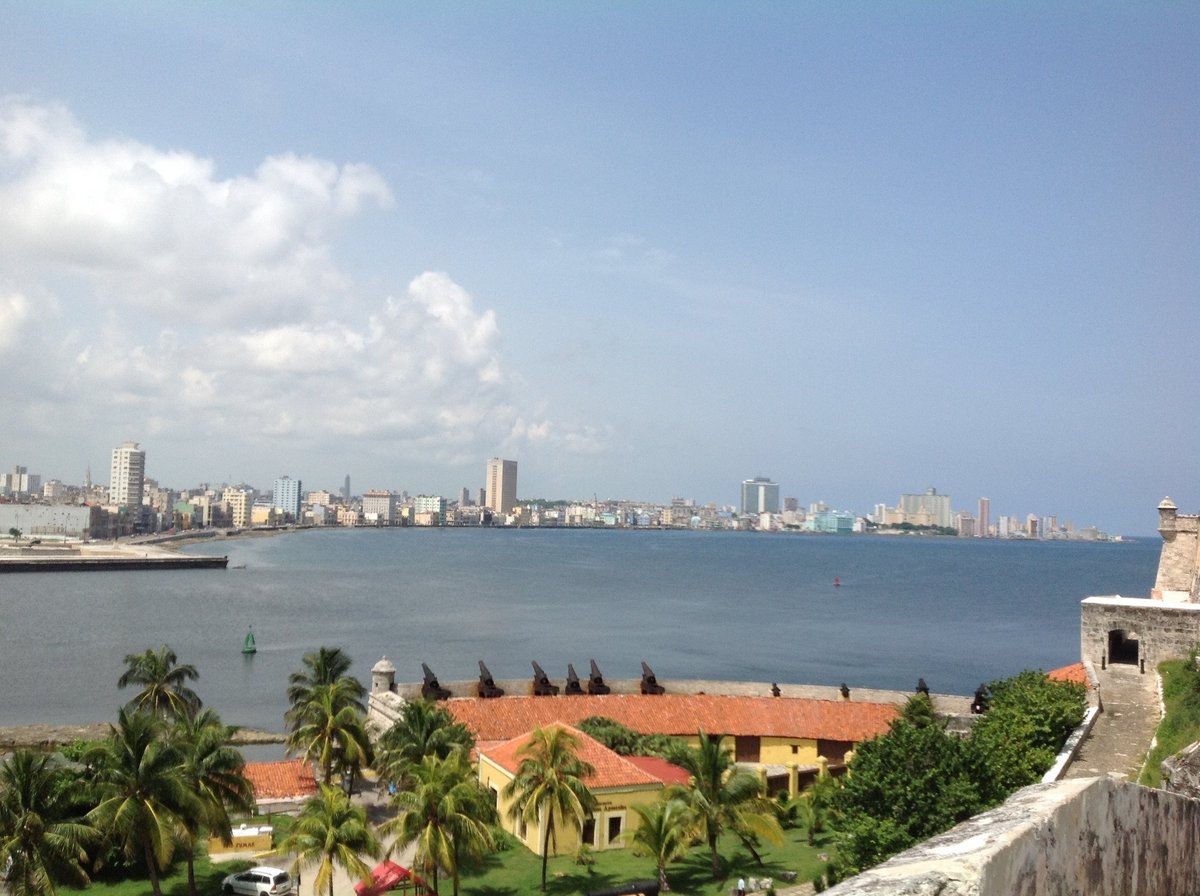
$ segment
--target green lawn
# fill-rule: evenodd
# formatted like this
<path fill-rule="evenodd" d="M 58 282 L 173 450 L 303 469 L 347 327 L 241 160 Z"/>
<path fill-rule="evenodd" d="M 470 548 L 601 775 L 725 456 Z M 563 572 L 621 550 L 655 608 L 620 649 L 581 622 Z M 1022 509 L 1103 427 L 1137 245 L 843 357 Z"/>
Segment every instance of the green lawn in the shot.
<path fill-rule="evenodd" d="M 725 896 L 738 877 L 771 877 L 778 883 L 782 871 L 797 871 L 797 882 L 809 881 L 826 866 L 817 854 L 829 850 L 828 835 L 818 835 L 818 847 L 808 847 L 803 829 L 785 830 L 785 843 L 780 847 L 765 846 L 760 850 L 765 864 L 759 867 L 744 846 L 733 836 L 723 837 L 718 847 L 726 876 L 718 882 L 711 881 L 711 859 L 706 846 L 697 846 L 683 859 L 668 866 L 668 878 L 673 892 L 695 896 Z M 593 864 L 588 867 L 577 865 L 572 857 L 551 858 L 548 865 L 547 892 L 553 896 L 575 896 L 628 881 L 657 878 L 653 859 L 635 857 L 630 849 L 592 852 Z M 540 885 L 541 860 L 523 846 L 515 845 L 486 859 L 478 869 L 461 877 L 461 896 L 524 896 L 537 892 Z"/>
<path fill-rule="evenodd" d="M 278 865 L 279 861 L 267 859 L 255 860 L 241 859 L 213 862 L 199 850 L 194 863 L 197 893 L 201 896 L 212 896 L 220 893 L 222 880 L 229 874 L 261 864 Z M 146 896 L 150 891 L 144 867 L 139 863 L 126 873 L 100 872 L 86 891 L 91 896 Z M 181 854 L 177 852 L 173 863 L 160 879 L 163 896 L 187 896 L 187 867 Z M 276 844 L 293 820 L 287 816 L 273 816 L 269 823 L 266 818 L 251 820 L 247 824 L 274 824 Z M 85 892 L 61 886 L 59 892 Z"/>

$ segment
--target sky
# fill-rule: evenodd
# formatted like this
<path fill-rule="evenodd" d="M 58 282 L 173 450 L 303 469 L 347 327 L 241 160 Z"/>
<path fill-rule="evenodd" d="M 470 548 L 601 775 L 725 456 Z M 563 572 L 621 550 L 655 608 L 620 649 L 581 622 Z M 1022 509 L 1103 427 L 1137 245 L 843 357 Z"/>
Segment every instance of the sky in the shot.
<path fill-rule="evenodd" d="M 1200 512 L 1200 89 L 1200 5 L 1193 3 L 854 3 L 826 2 L 302 3 L 0 2 L 0 470 L 23 464 L 46 479 L 106 482 L 112 447 L 133 439 L 147 452 L 147 475 L 170 487 L 301 478 L 306 488 L 384 488 L 450 496 L 482 487 L 487 457 L 519 461 L 519 497 L 737 503 L 741 480 L 767 475 L 789 496 L 860 513 L 934 486 L 962 510 L 989 496 L 992 515 L 1036 513 L 1121 533 L 1153 533 L 1158 501 L 1169 494 L 1184 512 Z"/>

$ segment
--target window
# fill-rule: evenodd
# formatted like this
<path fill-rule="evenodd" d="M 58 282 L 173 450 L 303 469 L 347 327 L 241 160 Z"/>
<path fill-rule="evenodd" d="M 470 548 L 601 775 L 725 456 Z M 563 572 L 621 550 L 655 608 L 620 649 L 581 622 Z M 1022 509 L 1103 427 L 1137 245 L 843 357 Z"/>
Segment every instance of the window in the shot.
<path fill-rule="evenodd" d="M 582 830 L 581 841 L 593 847 L 597 845 L 595 841 L 596 837 L 596 823 L 594 818 L 590 817 L 584 821 Z"/>
<path fill-rule="evenodd" d="M 610 844 L 615 842 L 622 832 L 623 817 L 618 815 L 616 816 L 610 816 L 607 821 L 608 841 Z"/>

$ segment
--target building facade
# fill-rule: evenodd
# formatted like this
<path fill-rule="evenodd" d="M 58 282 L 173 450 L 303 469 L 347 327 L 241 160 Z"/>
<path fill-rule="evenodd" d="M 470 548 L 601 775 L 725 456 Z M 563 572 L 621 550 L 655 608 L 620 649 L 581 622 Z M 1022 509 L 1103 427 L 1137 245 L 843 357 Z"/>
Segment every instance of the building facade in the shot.
<path fill-rule="evenodd" d="M 742 514 L 780 513 L 780 496 L 779 485 L 764 477 L 757 477 L 753 479 L 743 481 L 741 491 L 741 510 Z"/>
<path fill-rule="evenodd" d="M 302 486 L 302 482 L 298 480 L 293 480 L 286 475 L 273 481 L 272 506 L 286 515 L 290 515 L 291 521 L 300 521 Z"/>
<path fill-rule="evenodd" d="M 109 503 L 121 507 L 141 507 L 143 498 L 145 471 L 145 452 L 140 449 L 138 443 L 127 440 L 121 447 L 113 449 L 112 454 Z"/>
<path fill-rule="evenodd" d="M 495 513 L 507 516 L 515 511 L 517 490 L 517 461 L 492 458 L 487 461 L 486 474 L 486 506 Z"/>

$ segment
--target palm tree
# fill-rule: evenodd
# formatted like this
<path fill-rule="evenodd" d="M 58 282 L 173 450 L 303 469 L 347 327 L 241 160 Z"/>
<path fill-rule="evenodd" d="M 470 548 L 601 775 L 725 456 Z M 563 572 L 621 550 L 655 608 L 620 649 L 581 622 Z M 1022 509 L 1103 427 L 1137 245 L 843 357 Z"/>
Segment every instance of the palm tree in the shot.
<path fill-rule="evenodd" d="M 194 844 L 203 829 L 228 841 L 231 835 L 230 809 L 250 813 L 255 805 L 253 787 L 243 774 L 245 763 L 241 752 L 228 744 L 235 728 L 223 725 L 215 711 L 205 709 L 193 717 L 185 717 L 177 722 L 171 734 L 179 750 L 181 765 L 188 788 L 197 798 L 193 813 L 184 816 L 188 887 L 189 896 L 196 896 L 194 868 Z"/>
<path fill-rule="evenodd" d="M 413 788 L 396 793 L 391 803 L 400 813 L 381 828 L 381 834 L 397 834 L 396 846 L 402 847 L 415 842 L 417 864 L 432 870 L 434 893 L 438 894 L 438 869 L 444 869 L 452 875 L 454 896 L 459 896 L 460 857 L 469 856 L 478 857 L 492 850 L 495 845 L 488 825 L 495 820 L 494 801 L 481 786 L 462 752 L 454 749 L 445 759 L 431 754 L 408 768 Z"/>
<path fill-rule="evenodd" d="M 405 703 L 402 717 L 382 735 L 378 744 L 376 766 L 383 780 L 394 781 L 406 787 L 410 781 L 410 770 L 428 756 L 444 759 L 456 751 L 466 755 L 474 745 L 474 739 L 467 726 L 455 721 L 447 709 L 430 701 L 418 700 Z"/>
<path fill-rule="evenodd" d="M 55 880 L 61 880 L 82 888 L 90 882 L 82 866 L 86 859 L 85 845 L 97 836 L 94 827 L 72 818 L 72 798 L 69 781 L 48 755 L 20 750 L 0 765 L 0 868 L 8 867 L 8 892 L 14 896 L 53 896 Z"/>
<path fill-rule="evenodd" d="M 173 853 L 176 837 L 186 830 L 185 818 L 200 813 L 196 805 L 200 799 L 189 790 L 178 746 L 164 735 L 163 722 L 150 713 L 121 711 L 108 739 L 86 755 L 85 762 L 95 770 L 94 779 L 99 801 L 86 817 L 130 857 L 140 856 L 145 862 L 153 893 L 161 896 L 159 870 L 167 865 Z"/>
<path fill-rule="evenodd" d="M 597 802 L 583 779 L 596 773 L 592 766 L 578 757 L 580 738 L 558 725 L 533 730 L 528 741 L 519 748 L 516 755 L 520 760 L 516 775 L 503 789 L 503 798 L 514 800 L 509 810 L 509 817 L 532 825 L 541 821 L 543 826 L 541 890 L 546 890 L 547 864 L 550 848 L 557 848 L 556 831 L 569 825 L 580 829 Z"/>
<path fill-rule="evenodd" d="M 632 808 L 639 815 L 640 822 L 630 837 L 635 846 L 655 860 L 660 888 L 665 891 L 670 889 L 666 873 L 667 865 L 686 854 L 691 846 L 692 821 L 686 802 L 677 798 L 667 798 L 648 805 L 633 804 Z"/>
<path fill-rule="evenodd" d="M 150 649 L 141 654 L 130 654 L 125 657 L 127 668 L 118 681 L 118 686 L 123 689 L 130 685 L 139 685 L 142 689 L 126 704 L 129 710 L 145 710 L 165 718 L 170 717 L 178 718 L 196 713 L 202 705 L 201 699 L 186 683 L 198 679 L 198 671 L 191 664 L 178 664 L 176 655 L 167 644 L 156 652 Z"/>
<path fill-rule="evenodd" d="M 336 866 L 344 868 L 353 876 L 366 880 L 371 877 L 371 868 L 359 855 L 378 858 L 381 852 L 379 842 L 369 823 L 363 807 L 353 805 L 342 790 L 321 784 L 318 794 L 307 800 L 280 847 L 281 851 L 297 854 L 290 871 L 295 875 L 303 867 L 318 866 L 313 881 L 313 896 L 324 890 L 333 895 L 333 873 Z"/>
<path fill-rule="evenodd" d="M 358 680 L 348 675 L 352 661 L 342 648 L 321 646 L 317 651 L 306 654 L 302 659 L 303 669 L 290 675 L 287 696 L 293 710 L 299 705 L 308 701 L 315 687 L 333 684 L 344 678 L 353 685 L 347 685 L 346 697 L 352 692 L 358 709 L 365 712 L 366 689 Z"/>
<path fill-rule="evenodd" d="M 335 768 L 352 773 L 372 762 L 373 753 L 362 712 L 347 695 L 352 689 L 344 677 L 331 684 L 313 685 L 304 705 L 289 710 L 291 729 L 286 741 L 288 753 L 302 755 L 319 764 L 323 771 L 323 781 L 327 786 L 331 783 Z"/>
<path fill-rule="evenodd" d="M 680 753 L 677 761 L 692 775 L 687 786 L 673 788 L 671 795 L 683 798 L 691 810 L 698 833 L 706 839 L 710 850 L 713 881 L 720 878 L 720 869 L 717 842 L 721 833 L 728 828 L 735 831 L 761 865 L 761 859 L 754 847 L 753 837 L 761 835 L 774 842 L 782 842 L 782 833 L 770 802 L 763 796 L 760 782 L 754 774 L 737 770 L 729 753 L 721 747 L 722 736 L 710 737 L 700 730 L 698 746 Z"/>

